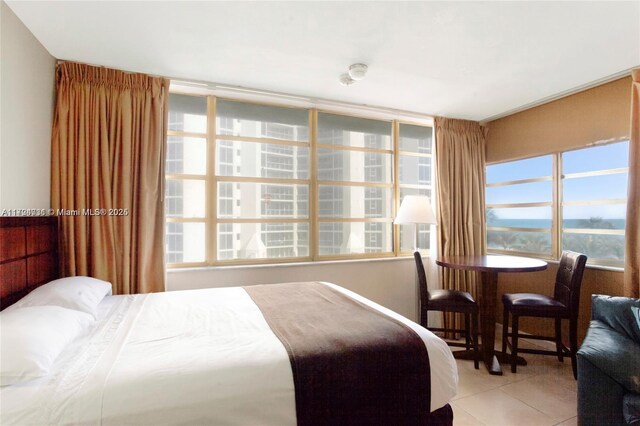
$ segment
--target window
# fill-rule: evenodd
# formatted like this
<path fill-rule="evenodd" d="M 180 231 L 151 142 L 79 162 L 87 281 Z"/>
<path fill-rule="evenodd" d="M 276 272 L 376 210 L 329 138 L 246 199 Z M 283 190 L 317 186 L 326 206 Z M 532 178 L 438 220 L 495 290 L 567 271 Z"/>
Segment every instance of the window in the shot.
<path fill-rule="evenodd" d="M 563 249 L 585 253 L 589 258 L 589 265 L 622 266 L 624 259 L 624 235 L 628 173 L 628 141 L 611 144 L 580 149 L 544 156 L 491 165 L 487 166 L 487 187 L 486 191 L 487 213 L 487 240 L 489 251 L 500 253 L 519 253 L 557 259 Z"/>
<path fill-rule="evenodd" d="M 237 259 L 304 258 L 309 256 L 309 150 L 309 114 L 307 110 L 258 105 L 218 99 L 216 105 L 216 161 L 215 180 L 217 184 L 217 200 L 218 208 L 216 216 L 218 238 L 217 259 Z"/>
<path fill-rule="evenodd" d="M 414 236 L 403 237 L 409 230 L 392 224 L 399 197 L 411 193 L 431 194 L 432 127 L 354 117 L 307 109 L 257 104 L 218 98 L 176 94 L 171 93 L 170 103 L 166 174 L 166 259 L 169 267 L 246 262 L 252 263 L 398 255 L 401 251 L 398 242 L 412 243 Z M 421 228 L 421 247 L 428 247 L 428 228 Z M 394 175 L 397 166 L 403 175 L 401 180 Z M 400 134 L 397 144 L 393 134 Z"/>
<path fill-rule="evenodd" d="M 168 129 L 166 164 L 165 206 L 166 226 L 166 255 L 168 263 L 197 263 L 205 261 L 206 162 L 207 144 L 207 99 L 203 97 L 176 95 L 171 95 L 169 102 Z"/>
<path fill-rule="evenodd" d="M 624 259 L 624 235 L 626 212 L 626 203 L 628 179 L 628 162 L 629 142 L 624 142 L 566 152 L 562 154 L 562 248 L 585 253 L 589 258 L 590 263 L 615 266 L 622 266 Z"/>
<path fill-rule="evenodd" d="M 319 205 L 319 255 L 378 253 L 392 253 L 393 189 L 393 172 L 392 123 L 388 122 L 343 116 L 325 113 L 318 113 L 318 141 L 317 161 Z"/>
<path fill-rule="evenodd" d="M 539 157 L 488 166 L 486 171 L 487 241 L 488 249 L 497 252 L 512 252 L 526 254 L 537 254 L 551 258 L 553 253 L 552 243 L 553 221 L 553 155 Z"/>

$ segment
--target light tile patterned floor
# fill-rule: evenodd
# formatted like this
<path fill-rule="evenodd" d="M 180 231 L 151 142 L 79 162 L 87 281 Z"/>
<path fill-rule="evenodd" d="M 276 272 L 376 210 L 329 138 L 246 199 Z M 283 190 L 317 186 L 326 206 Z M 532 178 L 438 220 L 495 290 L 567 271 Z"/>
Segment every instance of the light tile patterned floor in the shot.
<path fill-rule="evenodd" d="M 451 403 L 454 413 L 454 426 L 473 425 L 488 425 L 492 426 L 509 425 L 527 426 L 544 425 L 576 425 L 576 382 L 573 378 L 570 359 L 566 358 L 562 364 L 556 357 L 527 354 L 522 354 L 528 362 L 528 366 L 518 366 L 517 374 L 512 374 L 508 365 L 503 365 L 504 376 L 490 376 L 482 364 L 479 370 L 474 370 L 472 361 L 457 361 L 459 376 L 459 393 Z M 521 347 L 537 347 L 545 342 L 520 340 Z M 500 347 L 498 334 L 496 348 Z"/>

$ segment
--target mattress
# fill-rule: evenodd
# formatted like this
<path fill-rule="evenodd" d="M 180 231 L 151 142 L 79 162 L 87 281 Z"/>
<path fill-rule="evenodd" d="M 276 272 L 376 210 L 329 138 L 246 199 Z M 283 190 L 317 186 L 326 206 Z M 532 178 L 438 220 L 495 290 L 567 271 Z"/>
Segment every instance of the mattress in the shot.
<path fill-rule="evenodd" d="M 69 347 L 58 359 L 48 376 L 25 383 L 0 388 L 1 424 L 141 424 L 296 425 L 295 394 L 290 362 L 286 349 L 268 326 L 261 312 L 243 288 L 236 287 L 107 297 L 100 304 L 98 320 L 89 333 Z M 424 342 L 429 355 L 431 388 L 431 411 L 441 408 L 455 396 L 457 388 L 457 369 L 451 352 L 445 343 L 431 332 L 396 313 L 334 284 L 323 283 L 403 323 L 417 333 Z"/>

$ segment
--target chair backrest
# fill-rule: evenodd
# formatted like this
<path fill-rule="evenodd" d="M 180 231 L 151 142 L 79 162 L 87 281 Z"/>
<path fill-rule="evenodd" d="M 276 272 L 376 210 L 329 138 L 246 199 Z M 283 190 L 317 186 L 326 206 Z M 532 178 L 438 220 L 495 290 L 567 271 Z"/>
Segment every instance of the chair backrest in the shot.
<path fill-rule="evenodd" d="M 421 325 L 427 325 L 427 310 L 429 297 L 429 293 L 427 283 L 426 275 L 421 256 L 419 251 L 415 251 L 414 254 L 418 277 L 418 281 L 420 297 L 420 311 Z"/>
<path fill-rule="evenodd" d="M 572 316 L 577 316 L 579 307 L 580 292 L 583 274 L 587 259 L 587 255 L 569 251 L 563 251 L 556 276 L 554 295 L 554 299 L 562 303 L 567 306 Z"/>

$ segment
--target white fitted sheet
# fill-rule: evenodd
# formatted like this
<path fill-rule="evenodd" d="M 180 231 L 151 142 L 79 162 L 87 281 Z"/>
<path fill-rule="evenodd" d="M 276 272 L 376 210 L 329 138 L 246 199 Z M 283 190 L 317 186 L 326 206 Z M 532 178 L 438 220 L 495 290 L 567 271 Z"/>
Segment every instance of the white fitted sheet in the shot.
<path fill-rule="evenodd" d="M 89 334 L 68 348 L 57 361 L 50 376 L 0 389 L 0 424 L 143 424 L 296 425 L 295 396 L 290 363 L 286 350 L 270 329 L 257 306 L 241 287 L 106 297 L 99 308 L 98 321 Z M 399 315 L 339 286 L 324 283 L 399 320 L 416 331 L 425 342 L 431 363 L 431 410 L 439 409 L 455 396 L 457 387 L 457 369 L 451 352 L 444 342 L 427 330 Z"/>

